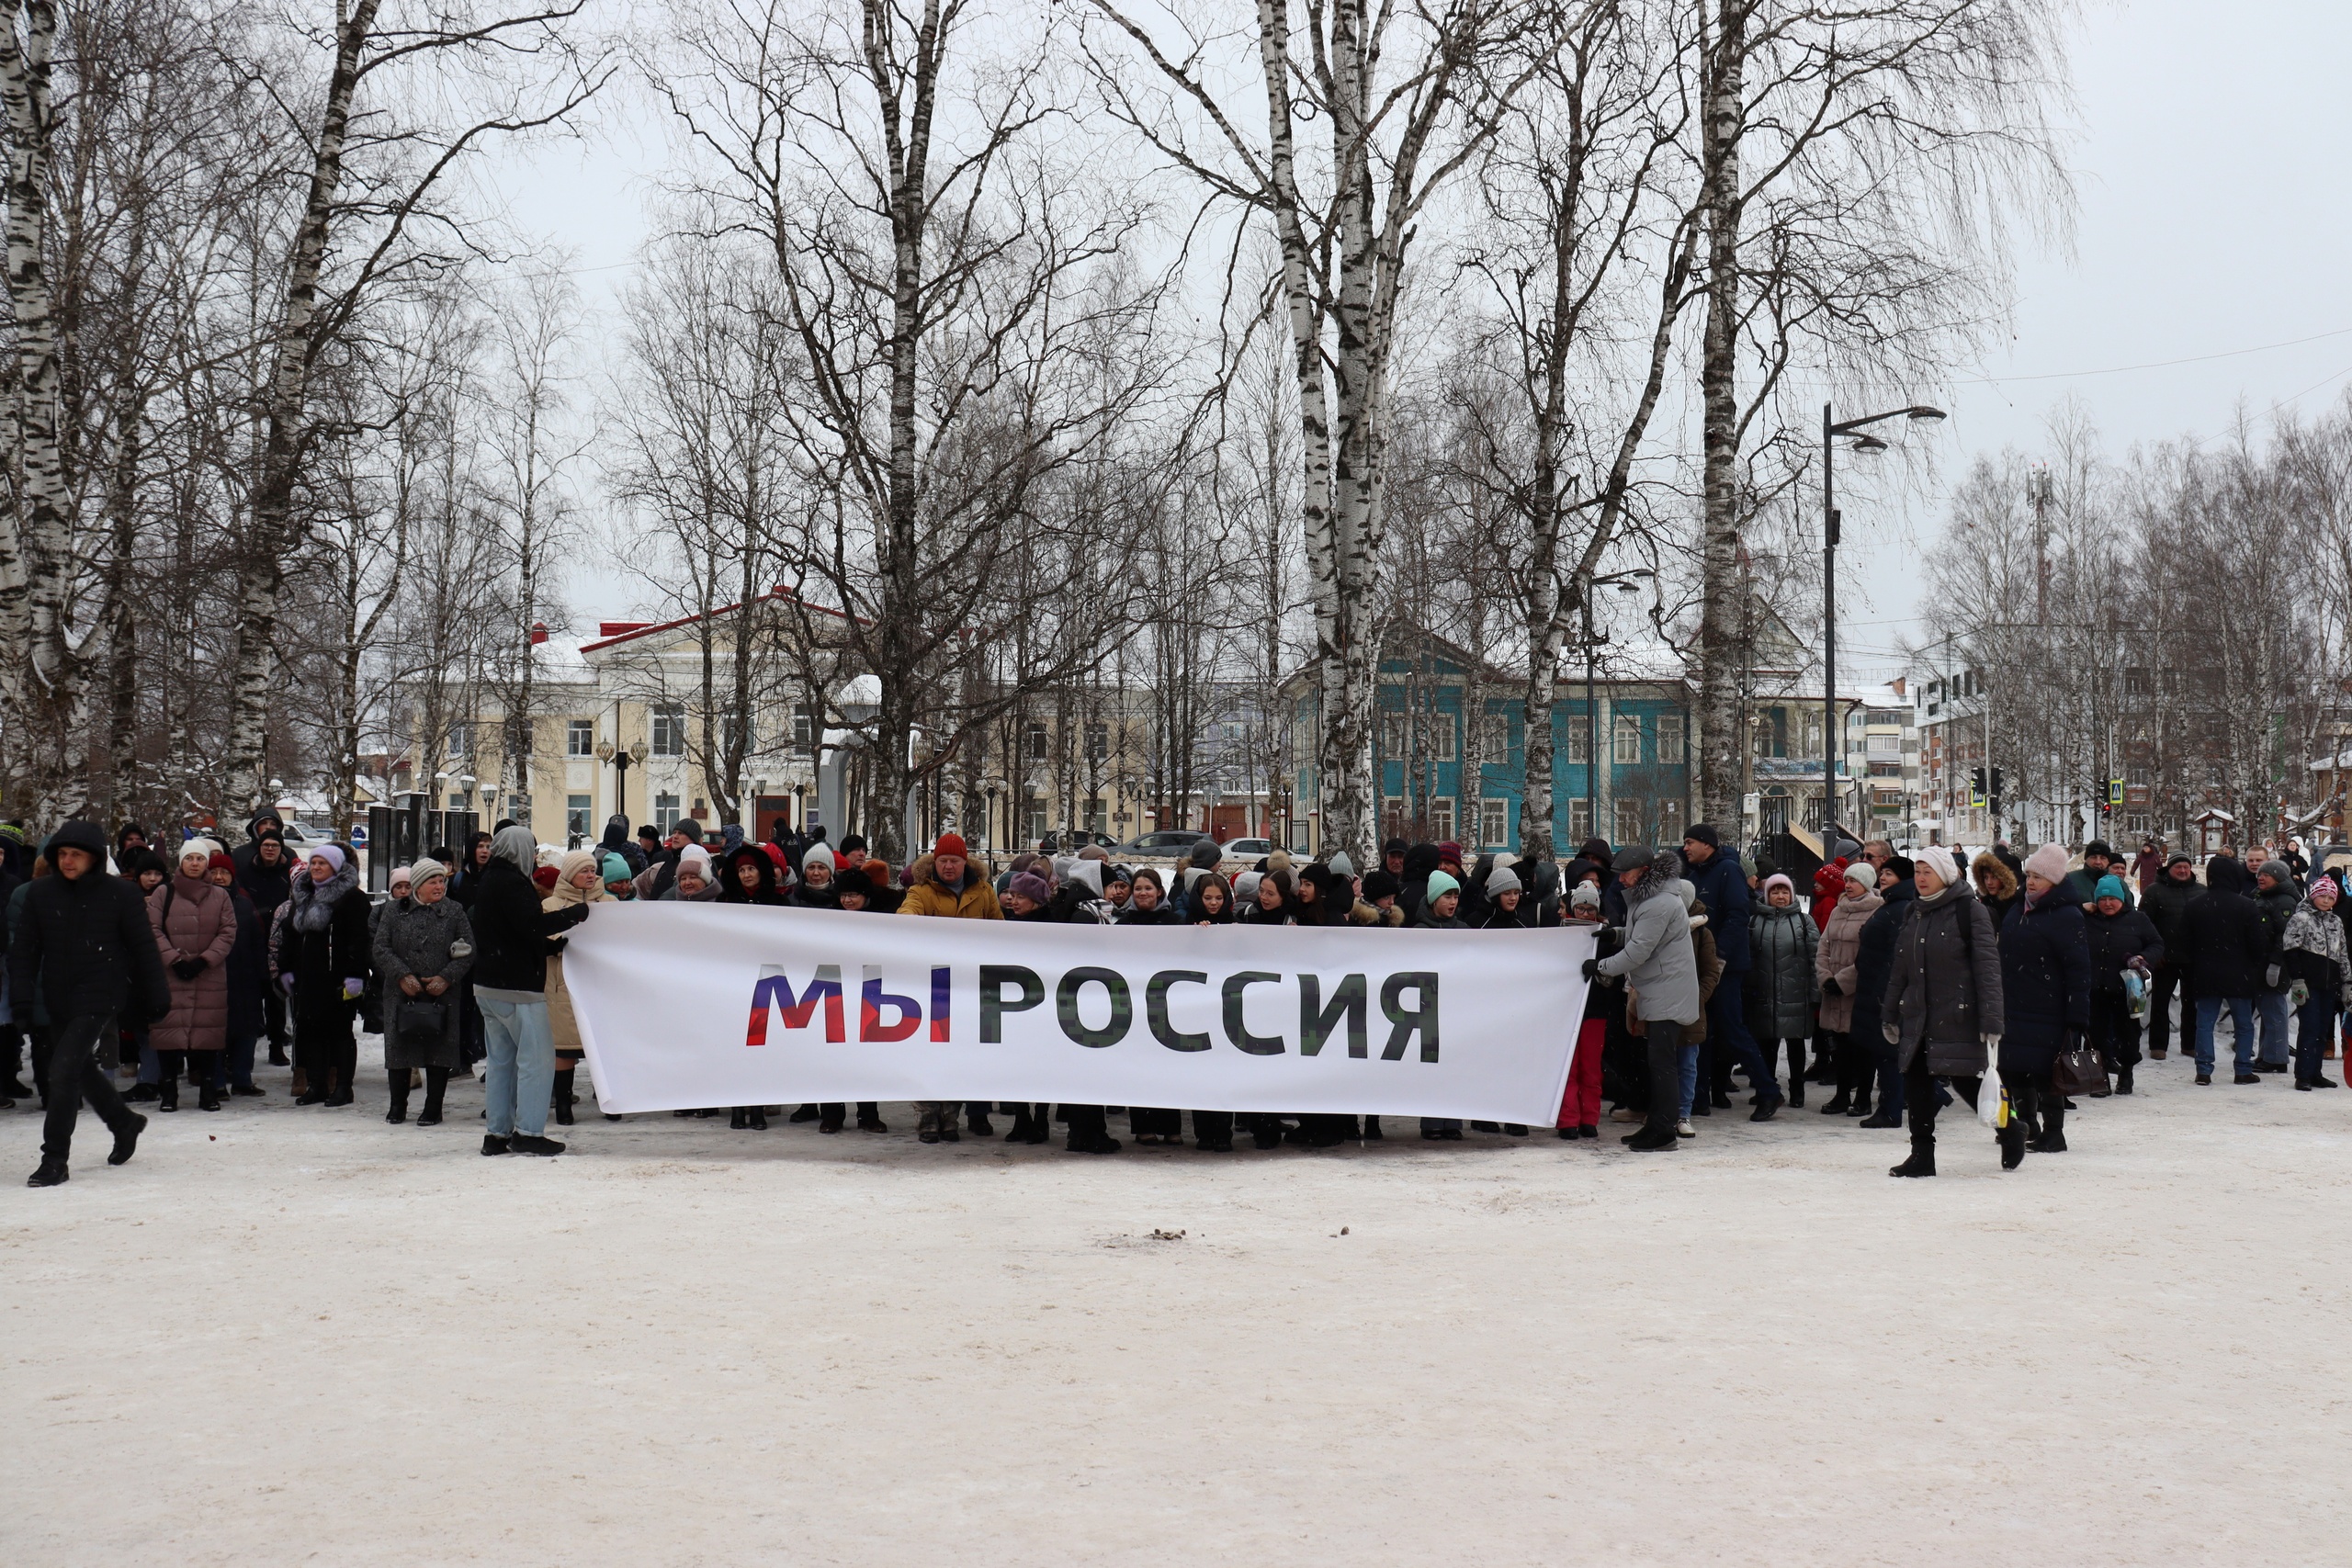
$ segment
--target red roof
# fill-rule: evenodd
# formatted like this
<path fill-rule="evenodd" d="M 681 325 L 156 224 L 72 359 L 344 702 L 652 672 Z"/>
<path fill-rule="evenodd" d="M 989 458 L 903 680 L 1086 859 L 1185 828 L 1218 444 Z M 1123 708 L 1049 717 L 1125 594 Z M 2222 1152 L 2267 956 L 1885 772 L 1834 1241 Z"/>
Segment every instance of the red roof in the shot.
<path fill-rule="evenodd" d="M 583 654 L 646 636 L 691 625 L 705 618 L 702 615 L 691 615 L 662 622 L 600 621 L 598 638 L 582 644 L 581 650 Z M 763 597 L 771 599 L 793 599 L 797 597 L 792 589 L 780 585 L 771 589 Z M 802 601 L 812 610 L 842 619 L 842 613 L 829 607 Z M 741 601 L 713 609 L 709 614 L 713 617 L 726 615 L 741 607 Z"/>

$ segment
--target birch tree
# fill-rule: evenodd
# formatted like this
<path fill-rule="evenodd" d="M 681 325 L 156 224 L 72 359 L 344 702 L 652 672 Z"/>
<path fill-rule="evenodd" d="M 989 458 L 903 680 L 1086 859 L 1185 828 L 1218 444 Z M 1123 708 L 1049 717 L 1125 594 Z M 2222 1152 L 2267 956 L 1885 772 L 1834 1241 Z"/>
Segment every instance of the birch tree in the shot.
<path fill-rule="evenodd" d="M 596 92 L 609 74 L 601 57 L 578 46 L 570 29 L 586 1 L 513 12 L 465 3 L 384 13 L 385 0 L 349 0 L 320 42 L 326 58 L 324 94 L 294 130 L 312 150 L 304 198 L 286 248 L 247 523 L 239 559 L 228 765 L 232 794 L 243 804 L 258 804 L 265 791 L 269 702 L 286 569 L 306 540 L 302 491 L 320 442 L 334 433 L 317 420 L 311 387 L 321 367 L 341 350 L 378 298 L 447 270 L 467 248 L 468 223 L 460 209 L 443 199 L 452 173 L 485 145 L 560 126 Z"/>
<path fill-rule="evenodd" d="M 1330 0 L 1295 14 L 1286 0 L 1259 0 L 1253 21 L 1234 29 L 1214 13 L 1148 15 L 1114 0 L 1090 0 L 1110 35 L 1090 37 L 1088 58 L 1108 111 L 1201 186 L 1207 203 L 1237 205 L 1247 219 L 1270 225 L 1280 254 L 1279 284 L 1251 324 L 1278 310 L 1288 329 L 1303 469 L 1300 517 L 1314 614 L 1321 736 L 1315 780 L 1325 840 L 1363 864 L 1374 864 L 1377 804 L 1372 761 L 1374 685 L 1380 654 L 1375 621 L 1393 402 L 1390 380 L 1408 252 L 1419 224 L 1461 166 L 1489 139 L 1544 46 L 1535 11 L 1493 0 L 1474 0 L 1442 10 L 1396 10 L 1370 0 Z M 1247 68 L 1263 99 L 1263 135 L 1243 130 L 1252 118 L 1226 87 Z"/>
<path fill-rule="evenodd" d="M 1943 363 L 2001 315 L 2007 305 L 2006 226 L 2064 211 L 2065 188 L 2049 114 L 2065 93 L 2052 10 L 2030 0 L 1698 0 L 1699 34 L 1690 58 L 1690 88 L 1697 104 L 1704 310 L 1699 349 L 1702 476 L 1699 816 L 1720 824 L 1737 822 L 1746 728 L 1740 682 L 1748 587 L 1741 564 L 1742 529 L 1802 469 L 1804 420 L 1774 421 L 1792 366 L 1839 374 L 1858 393 L 1917 402 Z M 1781 457 L 1781 473 L 1759 477 L 1744 458 L 1760 434 Z M 1743 353 L 1762 367 L 1743 389 L 1738 368 Z"/>

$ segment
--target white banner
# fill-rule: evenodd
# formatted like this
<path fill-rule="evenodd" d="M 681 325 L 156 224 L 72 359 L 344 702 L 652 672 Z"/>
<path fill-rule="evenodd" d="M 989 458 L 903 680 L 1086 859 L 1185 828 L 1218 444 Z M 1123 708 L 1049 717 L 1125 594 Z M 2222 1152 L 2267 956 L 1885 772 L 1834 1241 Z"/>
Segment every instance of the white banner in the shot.
<path fill-rule="evenodd" d="M 1238 926 L 1130 928 L 927 919 L 711 904 L 601 904 L 571 935 L 563 964 L 601 1106 L 614 1111 L 823 1101 L 990 1100 L 1262 1111 L 1428 1115 L 1550 1125 L 1561 1100 L 1586 996 L 1580 964 L 1595 951 L 1589 929 L 1479 932 Z"/>

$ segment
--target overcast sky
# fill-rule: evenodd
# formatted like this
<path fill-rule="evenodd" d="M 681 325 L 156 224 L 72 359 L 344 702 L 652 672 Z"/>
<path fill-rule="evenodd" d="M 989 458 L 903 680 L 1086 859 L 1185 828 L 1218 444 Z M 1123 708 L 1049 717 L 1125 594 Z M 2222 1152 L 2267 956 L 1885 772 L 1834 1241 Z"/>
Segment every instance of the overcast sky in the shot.
<path fill-rule="evenodd" d="M 2019 291 L 2012 343 L 1930 395 L 1953 415 L 1941 428 L 1912 426 L 1903 439 L 1933 441 L 1939 479 L 1955 478 L 1979 451 L 2037 453 L 2048 413 L 2068 396 L 2080 398 L 2112 450 L 2179 435 L 2219 436 L 2242 403 L 2259 421 L 2278 408 L 2311 413 L 2352 384 L 2352 203 L 2342 166 L 2352 134 L 2352 98 L 2342 84 L 2352 51 L 2352 0 L 2087 0 L 2071 51 L 2080 134 L 2073 152 L 2080 205 L 2071 250 L 2030 251 L 2018 256 Z M 573 252 L 591 303 L 607 305 L 645 231 L 644 208 L 663 152 L 657 138 L 623 121 L 585 147 L 561 148 L 503 174 L 518 224 Z M 1847 552 L 1871 606 L 1841 613 L 1842 638 L 1854 663 L 1883 676 L 1918 596 L 1910 563 L 1941 521 L 1941 494 L 1880 494 L 1851 462 L 1840 468 Z M 582 615 L 619 614 L 632 595 L 574 583 Z"/>

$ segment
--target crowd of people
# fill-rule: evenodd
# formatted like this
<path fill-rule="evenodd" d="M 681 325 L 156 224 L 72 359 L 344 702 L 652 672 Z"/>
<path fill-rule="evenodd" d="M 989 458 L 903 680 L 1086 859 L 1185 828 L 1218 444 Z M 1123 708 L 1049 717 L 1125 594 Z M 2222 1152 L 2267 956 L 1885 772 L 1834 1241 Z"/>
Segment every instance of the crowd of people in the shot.
<path fill-rule="evenodd" d="M 392 870 L 381 896 L 362 888 L 360 854 L 344 841 L 290 842 L 278 817 L 262 812 L 234 850 L 193 829 L 159 843 L 141 828 L 69 821 L 36 848 L 20 824 L 0 824 L 6 977 L 0 990 L 0 1110 L 39 1095 L 46 1121 L 35 1187 L 65 1182 L 79 1111 L 87 1102 L 112 1135 L 109 1164 L 130 1160 L 147 1120 L 134 1103 L 176 1113 L 185 1085 L 205 1112 L 237 1096 L 265 1097 L 256 1066 L 288 1066 L 296 1104 L 336 1109 L 356 1103 L 359 1029 L 381 1036 L 388 1122 L 439 1126 L 452 1077 L 481 1076 L 484 1156 L 561 1154 L 547 1125 L 573 1123 L 583 1049 L 561 970 L 566 934 L 606 901 L 717 902 L 920 917 L 1121 926 L 1318 925 L 1480 931 L 1584 924 L 1599 936 L 1555 1136 L 1596 1141 L 1602 1120 L 1635 1125 L 1620 1141 L 1641 1153 L 1677 1149 L 1745 1086 L 1751 1122 L 1771 1122 L 1823 1088 L 1819 1112 L 1909 1134 L 1894 1176 L 1934 1176 L 1938 1115 L 1957 1098 L 1992 1126 L 2002 1168 L 2067 1149 L 2066 1117 L 2088 1096 L 2133 1093 L 2135 1068 L 2172 1049 L 2174 1006 L 2199 1086 L 2212 1083 L 2220 1017 L 2233 1021 L 2235 1085 L 2292 1071 L 2297 1089 L 2324 1089 L 2352 981 L 2344 887 L 2290 849 L 2194 858 L 2148 844 L 2128 866 L 2104 843 L 1980 852 L 1840 841 L 1803 896 L 1792 878 L 1696 823 L 1678 847 L 1587 842 L 1565 863 L 1395 839 L 1362 871 L 1342 852 L 1309 862 L 1279 850 L 1228 879 L 1217 844 L 1204 839 L 1174 868 L 1122 865 L 1095 845 L 1060 854 L 1050 842 L 989 869 L 951 831 L 895 874 L 858 836 L 753 840 L 684 819 L 668 832 L 612 818 L 600 843 L 564 852 L 511 821 Z M 916 1104 L 922 1143 L 997 1135 L 991 1114 L 1010 1114 L 1009 1141 L 1115 1154 L 1114 1114 L 1138 1145 L 1183 1145 L 1185 1112 L 1179 1109 L 930 1101 Z M 1385 1139 L 1378 1116 L 1194 1111 L 1192 1144 L 1207 1152 Z M 802 1104 L 788 1119 L 832 1134 L 852 1124 L 848 1104 Z M 778 1106 L 675 1111 L 763 1133 Z M 1460 1120 L 1421 1118 L 1420 1138 L 1461 1141 Z M 876 1102 L 854 1108 L 858 1131 L 888 1131 Z M 1525 1138 L 1525 1125 L 1470 1122 L 1470 1131 Z"/>

